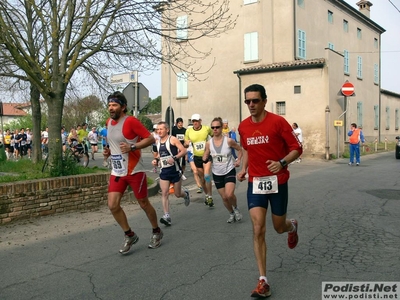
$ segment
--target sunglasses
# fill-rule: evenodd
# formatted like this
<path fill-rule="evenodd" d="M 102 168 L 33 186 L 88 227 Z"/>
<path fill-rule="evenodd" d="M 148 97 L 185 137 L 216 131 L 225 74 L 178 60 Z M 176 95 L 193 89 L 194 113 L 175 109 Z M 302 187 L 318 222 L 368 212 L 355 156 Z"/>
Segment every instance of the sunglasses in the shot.
<path fill-rule="evenodd" d="M 212 126 L 210 127 L 214 130 L 215 129 L 219 129 L 222 127 L 220 126 Z"/>
<path fill-rule="evenodd" d="M 245 102 L 244 103 L 247 105 L 248 105 L 252 102 L 254 104 L 256 104 L 260 102 L 262 100 L 258 99 L 247 99 L 243 101 Z"/>

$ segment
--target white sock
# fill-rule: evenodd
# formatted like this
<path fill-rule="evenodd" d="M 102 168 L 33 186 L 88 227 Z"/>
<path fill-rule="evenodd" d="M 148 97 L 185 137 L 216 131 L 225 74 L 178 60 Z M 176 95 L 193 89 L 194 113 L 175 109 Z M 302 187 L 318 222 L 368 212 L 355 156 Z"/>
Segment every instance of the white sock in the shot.
<path fill-rule="evenodd" d="M 170 216 L 169 212 L 165 213 L 164 216 L 165 218 L 169 218 Z"/>
<path fill-rule="evenodd" d="M 268 282 L 267 277 L 265 276 L 261 276 L 260 275 L 259 280 L 264 280 L 267 284 Z"/>

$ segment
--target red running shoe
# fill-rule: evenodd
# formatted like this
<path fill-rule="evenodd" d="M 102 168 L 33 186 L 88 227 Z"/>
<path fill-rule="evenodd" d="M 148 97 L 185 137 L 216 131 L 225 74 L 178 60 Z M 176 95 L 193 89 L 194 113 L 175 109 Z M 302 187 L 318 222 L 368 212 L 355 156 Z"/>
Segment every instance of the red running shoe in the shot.
<path fill-rule="evenodd" d="M 271 292 L 270 287 L 268 283 L 266 283 L 264 279 L 260 279 L 257 286 L 253 291 L 252 290 L 251 297 L 261 298 L 265 298 L 271 296 Z"/>
<path fill-rule="evenodd" d="M 293 219 L 290 220 L 293 225 L 294 225 L 295 229 L 295 231 L 291 232 L 288 233 L 288 246 L 290 249 L 294 249 L 297 246 L 298 242 L 298 233 L 297 235 L 298 228 L 298 224 L 297 220 Z"/>

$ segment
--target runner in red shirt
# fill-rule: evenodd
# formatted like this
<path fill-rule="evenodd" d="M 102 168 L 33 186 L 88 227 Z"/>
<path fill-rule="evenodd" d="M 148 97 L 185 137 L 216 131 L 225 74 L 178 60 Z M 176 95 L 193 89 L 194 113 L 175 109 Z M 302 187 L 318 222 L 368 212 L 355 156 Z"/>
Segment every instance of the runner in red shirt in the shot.
<path fill-rule="evenodd" d="M 108 109 L 110 114 L 110 118 L 107 122 L 107 130 L 108 128 L 107 140 L 109 147 L 104 148 L 103 155 L 111 158 L 112 169 L 109 181 L 108 194 L 108 206 L 115 219 L 125 233 L 125 238 L 123 246 L 119 251 L 122 255 L 128 253 L 132 245 L 136 243 L 139 239 L 136 233 L 130 227 L 125 213 L 120 204 L 121 199 L 128 185 L 131 187 L 140 206 L 145 212 L 153 228 L 152 234 L 148 248 L 159 248 L 163 234 L 158 225 L 156 211 L 149 201 L 147 191 L 147 177 L 142 167 L 141 156 L 141 149 L 149 146 L 154 143 L 154 138 L 149 132 L 140 122 L 136 117 L 126 115 L 127 109 L 127 101 L 123 93 L 116 91 L 108 97 Z"/>
<path fill-rule="evenodd" d="M 266 215 L 269 201 L 271 208 L 272 220 L 275 230 L 279 233 L 288 232 L 288 246 L 292 249 L 296 247 L 298 241 L 297 230 L 297 220 L 286 218 L 288 199 L 288 186 L 289 172 L 286 166 L 302 154 L 302 147 L 289 123 L 281 116 L 265 111 L 267 100 L 265 87 L 254 83 L 245 89 L 245 100 L 251 116 L 241 122 L 238 129 L 243 150 L 242 167 L 236 178 L 241 181 L 245 180 L 248 173 L 248 189 L 247 193 L 248 207 L 253 226 L 253 241 L 254 251 L 260 275 L 258 285 L 252 292 L 251 297 L 267 297 L 271 295 L 270 287 L 266 277 Z"/>

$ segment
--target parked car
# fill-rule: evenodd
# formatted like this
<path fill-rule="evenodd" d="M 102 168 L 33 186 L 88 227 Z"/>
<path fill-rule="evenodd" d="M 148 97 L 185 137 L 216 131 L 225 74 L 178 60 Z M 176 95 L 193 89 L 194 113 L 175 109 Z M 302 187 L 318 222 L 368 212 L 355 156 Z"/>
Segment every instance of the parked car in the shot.
<path fill-rule="evenodd" d="M 400 159 L 400 136 L 397 136 L 396 138 L 397 142 L 396 140 L 395 155 L 396 159 Z"/>

